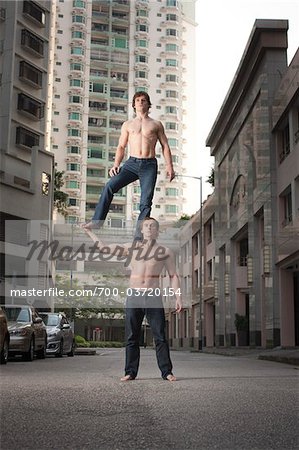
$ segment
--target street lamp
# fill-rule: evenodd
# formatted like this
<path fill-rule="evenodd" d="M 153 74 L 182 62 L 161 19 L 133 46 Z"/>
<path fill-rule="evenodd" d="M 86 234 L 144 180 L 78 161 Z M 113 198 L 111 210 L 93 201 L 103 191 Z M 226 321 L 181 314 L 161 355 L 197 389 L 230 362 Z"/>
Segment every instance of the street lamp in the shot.
<path fill-rule="evenodd" d="M 203 325 L 202 316 L 203 310 L 202 306 L 203 294 L 203 212 L 202 208 L 203 204 L 202 199 L 202 177 L 193 176 L 176 174 L 176 177 L 189 178 L 195 179 L 200 181 L 200 241 L 199 245 L 200 253 L 199 269 L 200 273 L 199 285 L 199 319 L 200 319 L 199 323 L 200 327 L 199 338 L 199 343 L 198 350 L 202 350 L 203 346 Z"/>

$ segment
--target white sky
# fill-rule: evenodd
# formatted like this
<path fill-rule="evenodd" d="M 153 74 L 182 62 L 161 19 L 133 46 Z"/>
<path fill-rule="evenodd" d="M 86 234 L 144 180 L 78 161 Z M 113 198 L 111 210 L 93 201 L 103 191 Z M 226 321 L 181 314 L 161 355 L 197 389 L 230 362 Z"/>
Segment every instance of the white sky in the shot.
<path fill-rule="evenodd" d="M 215 120 L 235 74 L 244 51 L 256 19 L 289 19 L 288 42 L 288 65 L 299 46 L 299 0 L 197 0 L 196 8 L 197 34 L 196 50 L 197 60 L 197 91 L 198 107 L 197 114 L 198 132 L 197 139 L 198 145 L 194 155 L 194 160 L 189 162 L 188 175 L 203 177 L 203 201 L 211 191 L 210 185 L 205 182 L 210 173 L 213 162 L 209 149 L 205 147 L 205 142 Z M 199 209 L 199 181 L 185 179 L 189 187 L 188 192 L 197 193 L 187 197 L 189 201 L 183 211 L 190 214 Z"/>

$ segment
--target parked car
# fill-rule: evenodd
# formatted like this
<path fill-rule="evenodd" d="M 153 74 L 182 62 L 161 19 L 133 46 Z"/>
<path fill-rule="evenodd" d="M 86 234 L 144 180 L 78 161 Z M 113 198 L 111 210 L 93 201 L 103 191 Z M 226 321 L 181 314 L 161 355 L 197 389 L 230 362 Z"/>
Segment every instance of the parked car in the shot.
<path fill-rule="evenodd" d="M 7 363 L 8 357 L 9 345 L 10 337 L 7 324 L 7 319 L 4 311 L 0 306 L 0 364 L 5 364 Z"/>
<path fill-rule="evenodd" d="M 45 324 L 35 308 L 29 305 L 4 305 L 2 307 L 6 314 L 8 325 L 8 329 L 10 336 L 9 355 L 14 355 L 21 354 L 25 360 L 30 361 L 34 360 L 34 353 L 36 357 L 42 359 L 46 357 L 47 335 Z"/>
<path fill-rule="evenodd" d="M 69 322 L 66 316 L 62 313 L 46 313 L 42 312 L 41 316 L 46 326 L 47 330 L 47 347 L 46 351 L 47 355 L 54 355 L 57 357 L 61 357 L 65 354 L 70 357 L 74 356 L 75 346 L 74 334 Z"/>

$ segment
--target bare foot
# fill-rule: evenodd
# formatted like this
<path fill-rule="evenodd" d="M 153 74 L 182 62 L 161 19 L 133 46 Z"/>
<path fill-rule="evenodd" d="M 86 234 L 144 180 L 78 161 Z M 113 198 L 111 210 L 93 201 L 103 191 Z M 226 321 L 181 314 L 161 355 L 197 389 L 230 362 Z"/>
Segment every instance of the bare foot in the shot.
<path fill-rule="evenodd" d="M 123 382 L 127 381 L 130 381 L 135 379 L 130 375 L 126 375 L 120 379 L 122 380 L 120 381 L 125 381 Z"/>
<path fill-rule="evenodd" d="M 92 221 L 85 223 L 80 226 L 85 230 L 87 230 L 91 231 L 93 229 L 98 228 L 97 224 L 95 222 Z"/>
<path fill-rule="evenodd" d="M 167 379 L 168 381 L 173 382 L 177 381 L 177 379 L 174 375 L 170 374 L 166 377 L 166 381 Z"/>

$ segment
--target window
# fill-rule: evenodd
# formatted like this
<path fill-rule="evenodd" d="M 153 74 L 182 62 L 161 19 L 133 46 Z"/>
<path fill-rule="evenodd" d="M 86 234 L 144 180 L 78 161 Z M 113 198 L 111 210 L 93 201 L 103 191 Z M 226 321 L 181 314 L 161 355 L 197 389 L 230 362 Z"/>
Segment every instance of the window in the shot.
<path fill-rule="evenodd" d="M 178 109 L 176 108 L 178 107 L 172 106 L 166 106 L 165 108 L 165 112 L 168 114 L 177 114 Z"/>
<path fill-rule="evenodd" d="M 176 82 L 176 84 L 179 80 L 178 76 L 173 74 L 167 74 L 166 77 L 166 82 Z"/>
<path fill-rule="evenodd" d="M 71 63 L 70 66 L 70 70 L 81 71 L 83 71 L 83 64 L 79 63 Z"/>
<path fill-rule="evenodd" d="M 148 63 L 148 57 L 144 55 L 136 55 L 135 61 L 138 63 Z"/>
<path fill-rule="evenodd" d="M 178 16 L 175 14 L 166 14 L 166 20 L 169 21 L 178 21 Z"/>
<path fill-rule="evenodd" d="M 166 188 L 166 192 L 165 190 L 166 196 L 178 196 L 179 194 L 179 190 L 176 188 Z"/>
<path fill-rule="evenodd" d="M 59 132 L 59 128 L 53 128 L 53 132 Z"/>
<path fill-rule="evenodd" d="M 21 35 L 21 45 L 28 49 L 32 51 L 36 54 L 41 57 L 44 55 L 44 41 L 28 30 L 24 29 L 23 28 Z"/>
<path fill-rule="evenodd" d="M 55 78 L 55 82 L 61 82 L 61 78 Z"/>
<path fill-rule="evenodd" d="M 68 147 L 67 148 L 67 153 L 74 154 L 78 154 L 82 153 L 80 151 L 80 147 L 78 146 L 70 146 Z"/>
<path fill-rule="evenodd" d="M 107 94 L 108 88 L 107 84 L 105 83 L 90 82 L 89 87 L 89 91 L 92 92 L 103 93 Z"/>
<path fill-rule="evenodd" d="M 174 138 L 170 138 L 169 137 L 168 142 L 171 148 L 172 147 L 178 147 L 178 140 Z"/>
<path fill-rule="evenodd" d="M 94 148 L 88 148 L 88 158 L 105 159 L 106 155 L 106 154 L 105 150 Z"/>
<path fill-rule="evenodd" d="M 73 15 L 72 20 L 73 23 L 81 23 L 85 24 L 85 17 L 81 15 Z"/>
<path fill-rule="evenodd" d="M 176 205 L 166 205 L 165 210 L 166 213 L 171 213 L 175 214 L 178 213 L 178 206 Z"/>
<path fill-rule="evenodd" d="M 73 3 L 73 7 L 81 8 L 85 8 L 85 2 L 81 0 L 74 0 Z"/>
<path fill-rule="evenodd" d="M 293 218 L 292 203 L 292 195 L 291 186 L 289 186 L 286 190 L 284 194 L 282 195 L 283 207 L 283 220 L 282 225 L 283 227 L 292 223 Z"/>
<path fill-rule="evenodd" d="M 241 266 L 247 266 L 248 248 L 248 241 L 247 237 L 245 238 L 240 240 L 238 244 L 239 248 L 239 254 L 238 265 Z"/>
<path fill-rule="evenodd" d="M 74 198 L 68 198 L 68 206 L 79 206 L 79 200 Z"/>
<path fill-rule="evenodd" d="M 55 64 L 58 66 L 61 66 L 62 64 L 62 63 L 58 61 L 57 60 Z"/>
<path fill-rule="evenodd" d="M 39 6 L 35 3 L 31 1 L 24 0 L 23 5 L 23 13 L 25 14 L 36 22 L 40 25 L 44 26 L 45 24 L 45 11 Z"/>
<path fill-rule="evenodd" d="M 71 54 L 80 55 L 84 55 L 84 48 L 82 47 L 72 47 L 71 50 Z"/>
<path fill-rule="evenodd" d="M 281 142 L 280 149 L 281 150 L 279 155 L 280 163 L 285 159 L 290 152 L 290 134 L 289 123 L 288 123 L 281 132 L 280 141 Z"/>
<path fill-rule="evenodd" d="M 136 78 L 140 78 L 147 79 L 148 77 L 148 73 L 144 71 L 137 71 L 135 72 L 135 76 Z"/>
<path fill-rule="evenodd" d="M 71 189 L 78 189 L 80 188 L 80 184 L 79 182 L 74 180 L 69 180 L 71 181 L 66 181 L 66 188 Z"/>
<path fill-rule="evenodd" d="M 169 90 L 167 90 L 166 93 L 166 97 L 169 98 L 178 98 L 178 96 L 179 96 L 177 91 Z"/>
<path fill-rule="evenodd" d="M 34 85 L 36 87 L 41 88 L 42 86 L 42 82 L 43 72 L 27 62 L 28 61 L 20 61 L 19 74 L 20 77 Z"/>
<path fill-rule="evenodd" d="M 81 31 L 72 31 L 72 38 L 77 39 L 75 38 L 80 39 L 84 39 L 85 37 L 84 33 Z"/>
<path fill-rule="evenodd" d="M 35 146 L 39 146 L 40 140 L 40 136 L 37 134 L 25 128 L 21 127 L 17 127 L 16 130 L 16 144 L 30 148 L 31 148 Z"/>
<path fill-rule="evenodd" d="M 166 44 L 166 48 L 165 46 L 166 51 L 174 52 L 178 52 L 179 50 L 179 49 L 178 45 L 170 43 Z"/>
<path fill-rule="evenodd" d="M 73 112 L 69 113 L 69 117 L 68 115 L 69 120 L 82 120 L 82 114 L 81 114 L 78 112 Z"/>
<path fill-rule="evenodd" d="M 105 127 L 107 126 L 107 122 L 106 118 L 94 117 L 89 117 L 88 120 L 88 124 L 89 126 L 100 127 Z"/>
<path fill-rule="evenodd" d="M 94 177 L 99 178 L 97 177 L 104 178 L 105 176 L 105 169 L 103 168 L 99 169 L 95 169 L 87 168 L 87 177 Z"/>
<path fill-rule="evenodd" d="M 174 59 L 166 59 L 166 66 L 169 67 L 169 66 L 172 67 L 177 67 L 178 65 L 178 61 Z"/>
<path fill-rule="evenodd" d="M 166 36 L 173 36 L 178 37 L 178 31 L 175 29 L 166 29 Z"/>
<path fill-rule="evenodd" d="M 44 104 L 22 93 L 18 94 L 18 110 L 26 113 L 40 120 L 44 117 Z"/>
<path fill-rule="evenodd" d="M 166 122 L 166 130 L 177 130 L 178 128 L 178 124 L 174 122 Z"/>
<path fill-rule="evenodd" d="M 63 34 L 63 30 L 57 30 L 57 34 Z"/>
<path fill-rule="evenodd" d="M 99 196 L 102 192 L 104 187 L 100 186 L 87 185 L 86 188 L 86 193 L 90 195 L 95 195 Z"/>
<path fill-rule="evenodd" d="M 144 48 L 148 47 L 148 41 L 146 40 L 137 40 L 137 46 L 142 47 L 146 47 Z"/>
<path fill-rule="evenodd" d="M 72 163 L 67 163 L 67 170 L 70 171 L 76 171 L 80 172 L 80 164 Z"/>
<path fill-rule="evenodd" d="M 89 133 L 88 138 L 88 143 L 97 144 L 105 144 L 106 142 L 106 137 L 104 136 L 98 136 L 90 135 Z"/>
<path fill-rule="evenodd" d="M 75 96 L 69 96 L 69 103 L 75 103 L 82 104 L 82 97 L 74 95 Z"/>
<path fill-rule="evenodd" d="M 54 97 L 56 99 L 60 99 L 60 95 L 59 94 L 55 94 Z"/>
<path fill-rule="evenodd" d="M 128 41 L 126 39 L 120 38 L 113 38 L 112 41 L 112 47 L 119 48 L 127 48 L 128 46 Z"/>
<path fill-rule="evenodd" d="M 81 137 L 81 130 L 76 128 L 71 128 L 69 129 L 68 130 L 68 136 L 73 137 Z"/>
<path fill-rule="evenodd" d="M 139 9 L 141 10 L 137 10 L 137 16 L 140 17 L 148 17 L 148 12 L 149 11 L 145 10 Z"/>
<path fill-rule="evenodd" d="M 169 7 L 173 6 L 171 7 L 177 7 L 178 5 L 178 1 L 176 0 L 167 0 L 167 6 Z"/>
<path fill-rule="evenodd" d="M 136 27 L 136 31 L 139 32 L 148 32 L 148 26 L 144 24 L 137 24 Z"/>
<path fill-rule="evenodd" d="M 173 163 L 178 164 L 179 164 L 179 157 L 176 155 L 172 155 L 172 159 Z"/>
<path fill-rule="evenodd" d="M 83 87 L 83 80 L 79 79 L 71 79 L 70 82 L 70 86 L 75 87 Z"/>
<path fill-rule="evenodd" d="M 124 207 L 123 205 L 115 204 L 111 204 L 109 208 L 109 212 L 119 213 L 123 213 L 124 211 Z"/>

